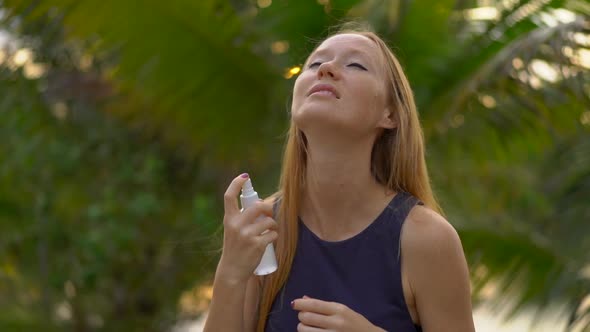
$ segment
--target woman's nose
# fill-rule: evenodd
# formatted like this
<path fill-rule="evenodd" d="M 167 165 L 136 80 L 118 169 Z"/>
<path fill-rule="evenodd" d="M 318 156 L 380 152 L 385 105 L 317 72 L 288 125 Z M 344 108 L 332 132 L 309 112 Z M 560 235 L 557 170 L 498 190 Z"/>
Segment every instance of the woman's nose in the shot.
<path fill-rule="evenodd" d="M 319 79 L 321 79 L 325 77 L 329 77 L 333 79 L 337 79 L 339 78 L 339 74 L 336 69 L 333 63 L 331 62 L 324 62 L 320 64 L 320 65 L 317 72 L 318 78 Z"/>

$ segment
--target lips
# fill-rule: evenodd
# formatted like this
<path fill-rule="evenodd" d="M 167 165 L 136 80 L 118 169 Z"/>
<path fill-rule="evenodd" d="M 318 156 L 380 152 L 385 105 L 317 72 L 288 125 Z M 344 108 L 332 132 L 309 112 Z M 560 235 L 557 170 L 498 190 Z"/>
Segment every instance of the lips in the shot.
<path fill-rule="evenodd" d="M 313 86 L 308 93 L 307 96 L 309 96 L 315 93 L 322 92 L 328 92 L 338 99 L 340 99 L 340 95 L 338 92 L 332 85 L 328 84 L 318 84 L 314 86 Z"/>

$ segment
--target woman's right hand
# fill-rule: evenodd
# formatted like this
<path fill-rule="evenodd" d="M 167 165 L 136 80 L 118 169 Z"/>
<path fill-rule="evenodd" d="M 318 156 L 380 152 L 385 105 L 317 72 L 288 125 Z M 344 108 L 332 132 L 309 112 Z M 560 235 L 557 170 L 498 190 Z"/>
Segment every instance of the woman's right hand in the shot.
<path fill-rule="evenodd" d="M 278 238 L 276 221 L 271 218 L 273 211 L 272 203 L 267 203 L 261 201 L 241 212 L 238 205 L 238 196 L 243 185 L 248 179 L 248 174 L 242 174 L 233 180 L 224 194 L 224 208 L 225 212 L 223 221 L 224 227 L 223 250 L 217 269 L 216 278 L 222 278 L 229 282 L 246 282 L 252 275 L 258 265 L 267 246 Z"/>

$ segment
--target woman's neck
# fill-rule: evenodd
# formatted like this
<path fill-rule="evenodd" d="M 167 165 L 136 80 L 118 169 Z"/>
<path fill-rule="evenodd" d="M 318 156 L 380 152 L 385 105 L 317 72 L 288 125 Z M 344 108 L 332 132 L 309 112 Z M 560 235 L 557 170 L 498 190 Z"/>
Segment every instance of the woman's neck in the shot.
<path fill-rule="evenodd" d="M 306 183 L 303 189 L 302 205 L 300 211 L 300 216 L 307 226 L 316 234 L 325 240 L 332 241 L 342 240 L 354 235 L 366 227 L 376 218 L 389 202 L 395 193 L 388 191 L 385 186 L 376 182 L 371 172 L 371 148 L 365 144 L 351 145 L 339 148 L 332 145 L 323 149 L 315 145 L 312 150 L 311 143 L 308 147 L 308 156 L 306 174 Z"/>

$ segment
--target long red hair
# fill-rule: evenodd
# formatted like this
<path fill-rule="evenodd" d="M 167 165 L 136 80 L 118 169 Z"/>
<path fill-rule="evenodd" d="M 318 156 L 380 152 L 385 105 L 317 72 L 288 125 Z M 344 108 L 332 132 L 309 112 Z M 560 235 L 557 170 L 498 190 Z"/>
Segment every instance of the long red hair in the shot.
<path fill-rule="evenodd" d="M 398 126 L 394 129 L 385 131 L 375 141 L 372 152 L 371 169 L 373 175 L 378 182 L 395 191 L 406 191 L 421 200 L 428 207 L 440 213 L 441 209 L 434 197 L 431 187 L 425 160 L 423 132 L 420 123 L 411 88 L 399 62 L 383 40 L 373 32 L 346 28 L 330 36 L 346 33 L 358 34 L 367 37 L 377 45 L 386 67 L 389 102 L 393 105 Z M 272 303 L 289 276 L 296 249 L 298 234 L 298 215 L 301 202 L 301 194 L 304 187 L 307 162 L 307 143 L 304 133 L 291 121 L 284 153 L 278 192 L 271 197 L 278 200 L 276 219 L 278 223 L 278 238 L 275 244 L 278 266 L 278 270 L 274 273 L 259 279 L 260 293 L 258 304 L 258 319 L 256 331 L 263 332 Z"/>

